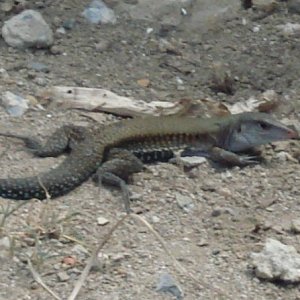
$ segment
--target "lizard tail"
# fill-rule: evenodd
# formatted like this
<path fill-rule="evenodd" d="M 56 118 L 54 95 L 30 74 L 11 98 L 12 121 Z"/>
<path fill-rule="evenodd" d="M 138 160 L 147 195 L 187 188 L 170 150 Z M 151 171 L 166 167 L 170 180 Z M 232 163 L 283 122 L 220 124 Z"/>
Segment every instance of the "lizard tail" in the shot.
<path fill-rule="evenodd" d="M 28 200 L 33 198 L 44 199 L 47 197 L 46 192 L 47 191 L 51 198 L 57 197 L 65 194 L 77 187 L 96 171 L 98 163 L 92 157 L 87 161 L 83 162 L 70 155 L 57 167 L 49 171 L 50 172 L 41 173 L 37 176 L 21 178 L 14 178 L 0 179 L 0 197 L 18 200 Z"/>

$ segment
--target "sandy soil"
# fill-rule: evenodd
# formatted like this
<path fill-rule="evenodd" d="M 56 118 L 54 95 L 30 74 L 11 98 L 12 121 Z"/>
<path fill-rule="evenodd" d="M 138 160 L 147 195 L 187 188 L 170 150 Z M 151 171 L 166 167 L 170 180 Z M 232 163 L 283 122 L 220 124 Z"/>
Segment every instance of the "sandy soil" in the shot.
<path fill-rule="evenodd" d="M 206 163 L 186 173 L 173 164 L 158 164 L 149 166 L 148 170 L 134 176 L 130 189 L 133 194 L 132 207 L 157 230 L 176 259 L 197 279 L 198 283 L 176 270 L 172 261 L 152 234 L 137 221 L 129 220 L 115 232 L 100 254 L 99 260 L 89 275 L 78 299 L 173 299 L 171 295 L 156 293 L 155 288 L 161 273 L 168 272 L 177 280 L 187 299 L 300 299 L 300 294 L 298 285 L 271 283 L 256 278 L 251 267 L 250 253 L 261 250 L 266 238 L 270 237 L 291 245 L 300 251 L 299 236 L 291 232 L 291 221 L 299 219 L 299 200 L 300 164 L 279 154 L 284 151 L 292 155 L 299 147 L 299 142 L 288 142 L 265 147 L 264 155 L 269 163 L 252 167 L 217 170 Z M 56 39 L 55 44 L 65 55 L 55 55 L 46 50 L 19 51 L 10 48 L 1 40 L 0 66 L 6 69 L 10 76 L 10 81 L 0 81 L 0 90 L 36 96 L 44 86 L 69 85 L 106 88 L 120 94 L 140 99 L 173 101 L 183 98 L 198 99 L 208 97 L 228 103 L 234 103 L 255 95 L 272 88 L 278 93 L 283 104 L 277 110 L 278 117 L 300 122 L 299 107 L 300 77 L 299 36 L 282 36 L 276 26 L 290 22 L 300 23 L 300 16 L 287 13 L 283 1 L 277 11 L 261 18 L 255 18 L 259 13 L 242 9 L 237 16 L 201 36 L 190 33 L 187 25 L 162 32 L 158 22 L 131 20 L 124 14 L 115 25 L 91 26 L 78 16 L 88 1 L 41 1 L 45 7 L 40 10 L 54 30 L 66 19 L 76 18 L 78 26 Z M 1 236 L 11 238 L 10 254 L 5 249 L 0 251 L 1 270 L 0 299 L 53 299 L 48 293 L 34 281 L 27 263 L 28 256 L 46 284 L 63 299 L 67 299 L 96 245 L 100 243 L 110 229 L 124 214 L 119 190 L 100 189 L 90 180 L 67 195 L 49 202 L 30 201 L 20 207 L 6 219 L 1 229 Z M 0 129 L 21 133 L 30 133 L 42 137 L 47 136 L 62 124 L 71 123 L 88 125 L 91 121 L 79 111 L 64 111 L 45 106 L 45 110 L 31 109 L 21 118 L 10 117 L 2 107 L 0 111 Z M 1 177 L 34 174 L 58 164 L 63 158 L 36 159 L 15 139 L 1 138 Z M 236 78 L 233 95 L 216 92 L 210 87 L 214 72 L 212 65 L 220 61 Z M 27 67 L 29 61 L 45 63 L 49 68 L 49 73 L 38 73 Z M 190 200 L 193 207 L 187 211 L 180 208 L 176 199 L 183 196 Z M 16 208 L 20 203 L 0 198 L 1 210 Z M 159 47 L 162 36 L 177 50 L 173 53 L 164 51 Z M 145 89 L 136 82 L 142 78 L 149 78 L 151 85 Z M 98 217 L 105 217 L 109 222 L 105 227 L 98 224 Z M 145 34 L 148 27 L 155 28 L 150 38 Z M 103 122 L 109 122 L 113 117 L 103 114 Z M 178 88 L 177 76 L 183 81 L 182 87 Z M 101 42 L 104 46 L 99 51 L 95 45 Z M 10 17 L 2 13 L 1 21 Z M 247 25 L 242 25 L 242 18 L 247 19 Z M 32 9 L 38 9 L 37 4 L 31 4 Z M 260 30 L 254 33 L 253 28 L 258 26 Z"/>

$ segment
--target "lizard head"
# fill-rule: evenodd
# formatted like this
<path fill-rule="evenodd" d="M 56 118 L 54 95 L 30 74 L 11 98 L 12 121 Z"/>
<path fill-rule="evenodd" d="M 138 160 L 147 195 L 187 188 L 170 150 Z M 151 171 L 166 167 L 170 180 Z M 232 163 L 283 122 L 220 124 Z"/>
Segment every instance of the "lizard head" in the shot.
<path fill-rule="evenodd" d="M 258 146 L 272 142 L 291 139 L 299 137 L 298 133 L 294 130 L 281 123 L 273 118 L 269 115 L 264 113 L 241 113 L 243 114 L 236 115 L 237 119 L 230 127 L 230 133 L 227 138 L 225 142 L 227 149 L 234 152 L 244 151 L 252 148 Z"/>

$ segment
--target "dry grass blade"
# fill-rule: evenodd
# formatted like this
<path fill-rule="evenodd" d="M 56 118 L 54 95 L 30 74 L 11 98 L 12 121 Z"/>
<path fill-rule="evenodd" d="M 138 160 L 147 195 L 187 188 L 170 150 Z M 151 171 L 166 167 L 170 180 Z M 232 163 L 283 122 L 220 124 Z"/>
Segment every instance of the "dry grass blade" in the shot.
<path fill-rule="evenodd" d="M 87 277 L 100 251 L 109 240 L 115 230 L 127 219 L 130 214 L 127 214 L 119 220 L 111 229 L 100 244 L 96 249 L 93 254 L 90 258 L 79 279 L 75 285 L 75 286 L 71 294 L 68 298 L 68 300 L 72 300 L 76 299 L 77 296 Z"/>
<path fill-rule="evenodd" d="M 19 209 L 19 208 L 28 203 L 28 201 L 25 201 L 18 203 L 16 206 L 11 209 L 8 208 L 10 208 L 10 204 L 8 204 L 5 208 L 2 206 L 1 205 L 0 214 L 3 214 L 3 218 L 2 216 L 0 223 L 0 228 L 2 228 L 4 226 L 5 222 L 10 215 L 11 215 Z"/>
<path fill-rule="evenodd" d="M 189 271 L 180 264 L 172 254 L 166 245 L 165 241 L 144 218 L 136 214 L 127 214 L 114 225 L 94 252 L 90 258 L 80 277 L 75 286 L 71 294 L 68 298 L 68 300 L 75 300 L 87 277 L 100 251 L 109 240 L 115 230 L 124 223 L 125 220 L 129 217 L 131 217 L 145 225 L 155 237 L 159 242 L 164 250 L 171 259 L 176 269 L 192 279 L 197 285 L 200 284 L 206 288 L 211 289 L 212 287 L 208 284 L 204 282 L 199 282 L 199 280 L 194 277 Z M 224 299 L 232 299 L 222 291 L 216 288 L 213 288 L 217 294 L 226 298 Z"/>
<path fill-rule="evenodd" d="M 50 294 L 56 299 L 58 300 L 62 300 L 62 298 L 61 298 L 46 285 L 43 281 L 41 277 L 38 272 L 34 269 L 30 259 L 28 257 L 27 263 L 28 261 L 29 270 L 30 270 L 35 281 L 39 284 Z"/>
<path fill-rule="evenodd" d="M 196 284 L 200 284 L 204 287 L 208 289 L 212 289 L 212 286 L 202 281 L 200 283 L 199 279 L 195 278 L 187 269 L 183 267 L 173 255 L 168 248 L 164 240 L 159 234 L 152 226 L 149 222 L 148 222 L 142 217 L 136 214 L 131 214 L 130 216 L 137 220 L 145 225 L 156 238 L 159 242 L 163 248 L 164 250 L 171 259 L 176 269 L 180 271 L 184 274 L 192 279 Z M 230 297 L 224 292 L 219 289 L 215 288 L 213 288 L 217 294 L 218 293 L 221 297 L 222 296 L 228 299 L 232 299 L 232 297 Z"/>

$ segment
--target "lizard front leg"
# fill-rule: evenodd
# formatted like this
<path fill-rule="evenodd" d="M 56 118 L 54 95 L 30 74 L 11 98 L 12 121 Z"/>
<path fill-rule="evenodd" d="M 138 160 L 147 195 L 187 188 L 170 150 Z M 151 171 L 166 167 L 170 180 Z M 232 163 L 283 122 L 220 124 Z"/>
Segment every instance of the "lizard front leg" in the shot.
<path fill-rule="evenodd" d="M 135 156 L 130 152 L 126 150 L 120 149 L 114 149 L 110 151 L 108 156 L 108 160 L 101 165 L 97 170 L 95 178 L 99 185 L 103 183 L 115 186 L 121 189 L 121 190 L 126 212 L 130 214 L 130 205 L 129 192 L 127 184 L 129 177 L 134 173 L 139 172 L 143 170 L 143 163 Z"/>
<path fill-rule="evenodd" d="M 71 125 L 65 125 L 58 129 L 47 139 L 45 143 L 40 142 L 40 141 L 33 137 L 16 134 L 10 133 L 0 133 L 0 135 L 14 138 L 21 139 L 34 155 L 41 157 L 55 157 L 75 147 L 76 144 L 84 139 L 86 129 L 83 127 Z"/>
<path fill-rule="evenodd" d="M 254 153 L 253 155 L 239 154 L 218 147 L 214 147 L 208 148 L 203 147 L 201 148 L 188 148 L 184 150 L 181 154 L 181 156 L 200 156 L 205 157 L 212 160 L 213 161 L 218 163 L 225 164 L 233 166 L 244 166 L 253 164 L 257 164 L 259 161 L 258 155 Z"/>
<path fill-rule="evenodd" d="M 210 159 L 214 161 L 226 164 L 238 166 L 242 166 L 251 165 L 259 163 L 259 161 L 258 156 L 254 155 L 239 154 L 217 147 L 213 147 L 210 152 L 209 155 Z"/>

